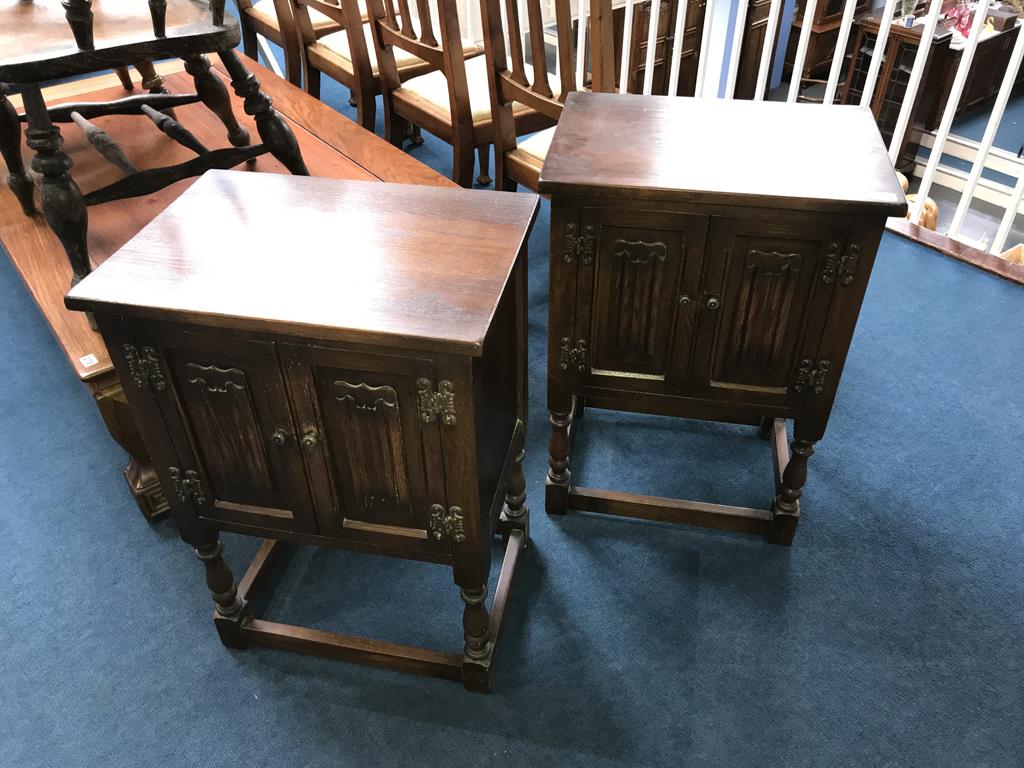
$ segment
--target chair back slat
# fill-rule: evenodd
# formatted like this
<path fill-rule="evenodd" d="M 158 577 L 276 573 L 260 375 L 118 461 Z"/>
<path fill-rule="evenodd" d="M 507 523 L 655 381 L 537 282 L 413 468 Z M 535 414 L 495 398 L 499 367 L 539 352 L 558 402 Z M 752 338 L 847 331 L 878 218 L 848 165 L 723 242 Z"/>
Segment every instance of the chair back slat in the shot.
<path fill-rule="evenodd" d="M 316 10 L 325 16 L 343 26 L 346 24 L 346 15 L 344 10 L 344 6 L 340 3 L 332 3 L 325 0 L 294 0 L 300 6 L 307 6 Z"/>
<path fill-rule="evenodd" d="M 445 64 L 441 45 L 430 45 L 422 42 L 414 36 L 403 34 L 401 30 L 386 24 L 380 24 L 378 30 L 382 45 L 394 46 L 411 53 L 438 69 L 442 69 Z"/>
<path fill-rule="evenodd" d="M 543 18 L 539 0 L 525 0 L 528 12 L 528 24 L 533 72 L 533 91 L 541 96 L 552 97 L 552 92 L 548 79 L 546 63 L 546 50 Z"/>
<path fill-rule="evenodd" d="M 527 84 L 525 73 L 525 62 L 522 42 L 523 38 L 519 15 L 519 5 L 517 0 L 505 0 L 505 14 L 508 33 L 509 55 L 511 59 L 511 71 L 516 81 L 523 85 Z M 500 25 L 500 14 L 496 23 Z"/>
<path fill-rule="evenodd" d="M 557 39 L 557 49 L 556 54 L 559 65 L 560 91 L 559 100 L 563 102 L 570 91 L 576 90 L 575 77 L 576 62 L 573 53 L 573 43 L 572 16 L 570 0 L 555 0 L 555 19 Z M 580 1 L 581 8 L 584 2 Z"/>
<path fill-rule="evenodd" d="M 612 8 L 612 0 L 590 0 L 591 70 L 592 68 L 591 90 L 595 92 L 614 92 L 616 87 L 614 24 Z"/>
<path fill-rule="evenodd" d="M 428 0 L 416 0 L 420 30 L 420 40 L 427 45 L 438 46 L 438 41 L 434 34 L 433 24 L 430 4 Z"/>
<path fill-rule="evenodd" d="M 410 6 L 408 0 L 398 0 L 398 7 L 396 12 L 398 15 L 400 23 L 400 29 L 403 34 L 414 40 L 420 39 L 413 25 L 413 19 Z M 384 0 L 390 5 L 390 0 Z"/>

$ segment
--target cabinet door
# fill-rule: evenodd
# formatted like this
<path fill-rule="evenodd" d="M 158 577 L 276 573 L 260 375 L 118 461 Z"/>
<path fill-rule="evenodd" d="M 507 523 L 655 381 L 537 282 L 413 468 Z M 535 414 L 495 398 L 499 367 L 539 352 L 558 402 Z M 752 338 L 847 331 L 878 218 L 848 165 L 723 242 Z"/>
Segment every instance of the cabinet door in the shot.
<path fill-rule="evenodd" d="M 169 433 L 184 465 L 173 469 L 179 493 L 196 506 L 201 517 L 269 529 L 316 533 L 317 527 L 310 499 L 298 440 L 277 355 L 273 343 L 158 330 L 146 335 L 149 354 L 158 355 L 169 380 L 155 392 Z"/>
<path fill-rule="evenodd" d="M 712 227 L 700 300 L 699 317 L 690 394 L 715 399 L 784 406 L 792 405 L 799 393 L 798 374 L 805 358 L 815 362 L 836 279 L 834 273 L 849 227 L 839 226 L 725 219 L 717 221 Z"/>
<path fill-rule="evenodd" d="M 302 432 L 315 436 L 305 455 L 310 464 L 315 502 L 322 528 L 328 535 L 392 545 L 403 540 L 423 546 L 434 545 L 430 529 L 432 507 L 446 508 L 439 430 L 444 423 L 444 413 L 422 412 L 421 401 L 429 405 L 436 388 L 431 360 L 325 348 L 282 345 L 281 349 L 293 402 Z"/>
<path fill-rule="evenodd" d="M 593 249 L 580 257 L 577 302 L 577 340 L 564 340 L 584 363 L 582 372 L 590 385 L 656 391 L 681 383 L 692 340 L 694 309 L 691 296 L 697 291 L 708 221 L 706 217 L 665 212 L 585 210 L 582 219 L 582 232 L 593 234 Z"/>

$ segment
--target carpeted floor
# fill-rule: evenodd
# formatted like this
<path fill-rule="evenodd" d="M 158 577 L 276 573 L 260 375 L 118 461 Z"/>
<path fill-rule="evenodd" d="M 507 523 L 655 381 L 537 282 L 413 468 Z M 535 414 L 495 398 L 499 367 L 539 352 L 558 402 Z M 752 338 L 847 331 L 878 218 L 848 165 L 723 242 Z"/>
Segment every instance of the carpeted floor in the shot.
<path fill-rule="evenodd" d="M 885 238 L 828 433 L 812 460 L 801 528 L 791 550 L 755 538 L 580 514 L 549 520 L 542 505 L 545 466 L 544 341 L 548 220 L 546 204 L 531 240 L 531 428 L 527 466 L 534 535 L 511 601 L 492 696 L 471 695 L 452 683 L 267 650 L 228 651 L 217 641 L 200 565 L 166 519 L 150 526 L 138 515 L 121 476 L 124 461 L 6 258 L 0 258 L 0 355 L 6 363 L 0 407 L 0 606 L 0 767 L 7 768 L 94 766 L 505 766 L 897 766 L 1017 768 L 1024 764 L 1024 434 L 1022 290 L 898 238 Z M 592 411 L 573 468 L 584 483 L 759 506 L 771 494 L 769 453 L 752 429 Z M 461 602 L 445 568 L 308 548 L 295 553 L 264 615 L 336 630 L 455 649 L 460 645 Z M 447 148 L 431 139 L 415 153 L 444 172 L 451 165 Z M 226 535 L 226 555 L 241 572 L 255 542 Z M 341 90 L 324 93 L 338 107 Z"/>

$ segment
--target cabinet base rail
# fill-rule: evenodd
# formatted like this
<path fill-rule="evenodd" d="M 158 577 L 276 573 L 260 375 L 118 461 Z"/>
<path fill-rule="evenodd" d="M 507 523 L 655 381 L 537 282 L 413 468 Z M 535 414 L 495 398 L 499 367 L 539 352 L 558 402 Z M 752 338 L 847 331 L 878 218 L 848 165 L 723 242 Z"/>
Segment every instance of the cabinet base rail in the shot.
<path fill-rule="evenodd" d="M 770 509 L 757 509 L 698 501 L 676 499 L 570 485 L 567 494 L 565 507 L 576 510 L 746 533 L 762 535 L 774 543 L 787 545 L 791 544 L 799 518 L 799 507 L 790 512 L 777 510 L 774 502 Z M 782 490 L 784 473 L 790 459 L 785 419 L 777 418 L 763 423 L 761 435 L 771 440 L 775 496 Z M 560 512 L 557 496 L 557 487 L 548 481 L 549 512 Z"/>
<path fill-rule="evenodd" d="M 494 653 L 519 557 L 527 542 L 525 532 L 502 519 L 499 530 L 507 539 L 505 552 L 490 613 L 489 627 L 490 649 L 484 658 L 470 658 L 464 655 L 270 621 L 246 615 L 240 626 L 241 644 L 262 646 L 424 675 L 463 683 L 468 690 L 486 692 L 490 690 Z M 267 579 L 275 561 L 284 547 L 284 542 L 266 538 L 238 585 L 238 596 L 246 603 Z"/>

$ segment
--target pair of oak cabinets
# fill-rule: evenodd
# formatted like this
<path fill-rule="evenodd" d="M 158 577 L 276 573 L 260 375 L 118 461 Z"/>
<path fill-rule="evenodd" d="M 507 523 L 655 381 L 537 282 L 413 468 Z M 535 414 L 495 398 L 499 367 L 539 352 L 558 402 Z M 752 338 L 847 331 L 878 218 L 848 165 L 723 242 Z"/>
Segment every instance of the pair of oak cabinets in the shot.
<path fill-rule="evenodd" d="M 477 690 L 489 690 L 494 651 L 515 569 L 530 532 L 523 471 L 527 394 L 526 241 L 539 204 L 536 196 L 214 171 L 205 175 L 120 251 L 68 293 L 67 306 L 94 314 L 165 489 L 182 538 L 197 549 L 215 604 L 214 622 L 226 646 L 265 645 L 446 677 Z M 571 93 L 541 178 L 553 204 L 548 394 L 552 426 L 546 500 L 549 513 L 580 508 L 759 532 L 788 544 L 795 530 L 807 458 L 825 426 L 886 214 L 902 212 L 903 197 L 867 110 Z M 762 511 L 577 488 L 569 480 L 570 432 L 584 405 L 765 425 L 776 450 L 776 499 Z M 448 564 L 463 602 L 464 649 L 448 653 L 266 621 L 252 616 L 247 599 L 265 578 L 282 541 L 335 547 Z M 252 565 L 237 583 L 221 554 L 220 530 L 266 537 Z M 724 128 L 760 119 L 788 156 L 756 156 Z M 838 133 L 847 153 L 822 169 L 814 146 L 803 159 L 796 145 L 835 142 Z M 492 601 L 487 602 L 493 538 L 507 542 Z M 785 419 L 794 419 L 793 458 L 788 459 Z M 735 153 L 716 160 L 701 141 Z"/>

